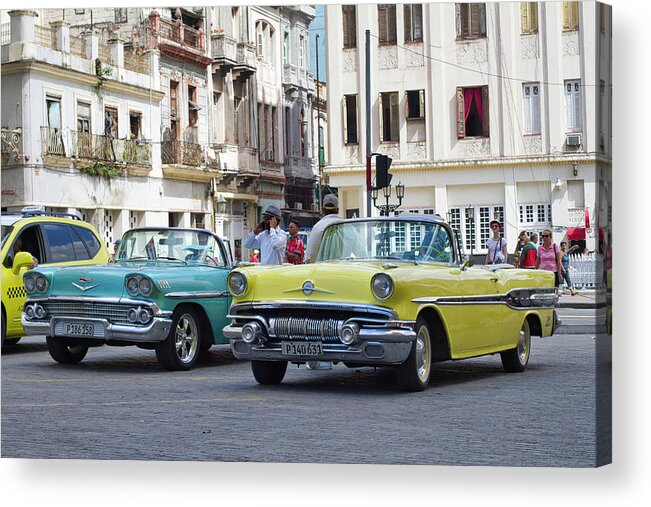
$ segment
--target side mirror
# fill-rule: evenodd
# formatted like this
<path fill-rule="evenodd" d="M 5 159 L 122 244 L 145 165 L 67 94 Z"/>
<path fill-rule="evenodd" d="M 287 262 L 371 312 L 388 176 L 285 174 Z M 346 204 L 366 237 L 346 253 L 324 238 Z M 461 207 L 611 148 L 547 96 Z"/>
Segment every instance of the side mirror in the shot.
<path fill-rule="evenodd" d="M 32 265 L 34 261 L 33 257 L 30 253 L 26 252 L 18 252 L 15 256 L 13 262 L 12 269 L 13 275 L 18 275 L 22 268 L 28 268 Z"/>

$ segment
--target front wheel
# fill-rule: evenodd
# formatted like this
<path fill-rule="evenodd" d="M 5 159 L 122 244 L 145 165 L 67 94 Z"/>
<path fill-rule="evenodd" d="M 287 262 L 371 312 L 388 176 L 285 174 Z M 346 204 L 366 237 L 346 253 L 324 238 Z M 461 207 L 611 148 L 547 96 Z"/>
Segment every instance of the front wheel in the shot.
<path fill-rule="evenodd" d="M 190 306 L 176 311 L 168 337 L 156 347 L 156 355 L 160 363 L 166 370 L 175 371 L 179 370 L 184 371 L 191 369 L 197 361 L 199 353 L 201 340 L 200 331 L 201 327 L 196 312 Z"/>
<path fill-rule="evenodd" d="M 285 375 L 287 367 L 287 361 L 262 361 L 252 360 L 251 363 L 252 372 L 257 382 L 263 385 L 275 385 L 281 383 Z"/>
<path fill-rule="evenodd" d="M 409 355 L 405 362 L 398 367 L 398 380 L 400 385 L 404 390 L 411 391 L 422 391 L 428 387 L 431 372 L 432 350 L 430 330 L 424 317 L 420 316 L 417 320 L 416 325 L 417 337 L 413 344 Z"/>
<path fill-rule="evenodd" d="M 517 345 L 515 348 L 500 353 L 503 366 L 506 372 L 521 372 L 525 370 L 530 356 L 531 336 L 528 321 L 525 319 L 519 334 Z"/>
<path fill-rule="evenodd" d="M 54 360 L 62 364 L 77 364 L 83 360 L 86 355 L 88 350 L 88 346 L 78 344 L 72 340 L 64 338 L 55 338 L 47 335 L 46 340 L 49 353 Z"/>

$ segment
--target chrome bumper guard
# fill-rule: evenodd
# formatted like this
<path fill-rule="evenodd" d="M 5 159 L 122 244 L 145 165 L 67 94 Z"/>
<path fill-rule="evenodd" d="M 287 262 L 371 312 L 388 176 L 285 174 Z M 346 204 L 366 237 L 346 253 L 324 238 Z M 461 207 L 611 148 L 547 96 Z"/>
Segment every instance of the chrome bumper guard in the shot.
<path fill-rule="evenodd" d="M 21 322 L 27 335 L 44 335 L 58 338 L 71 337 L 104 342 L 116 340 L 138 343 L 155 342 L 160 342 L 166 339 L 169 334 L 172 324 L 172 320 L 164 317 L 154 317 L 151 323 L 146 326 L 134 326 L 118 324 L 111 324 L 107 319 L 100 319 L 61 317 L 55 317 L 46 322 L 38 322 L 27 320 L 22 315 Z M 102 335 L 86 336 L 69 336 L 56 331 L 57 323 L 65 320 L 67 322 L 78 322 L 82 324 L 99 324 L 103 330 Z"/>

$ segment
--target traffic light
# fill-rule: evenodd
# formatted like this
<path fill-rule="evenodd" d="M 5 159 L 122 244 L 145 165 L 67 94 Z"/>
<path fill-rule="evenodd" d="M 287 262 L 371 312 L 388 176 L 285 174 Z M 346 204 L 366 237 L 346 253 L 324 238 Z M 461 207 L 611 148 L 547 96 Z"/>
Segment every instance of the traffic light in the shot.
<path fill-rule="evenodd" d="M 391 185 L 392 174 L 389 173 L 389 169 L 392 161 L 392 159 L 386 155 L 378 154 L 376 160 L 376 188 L 380 189 Z"/>

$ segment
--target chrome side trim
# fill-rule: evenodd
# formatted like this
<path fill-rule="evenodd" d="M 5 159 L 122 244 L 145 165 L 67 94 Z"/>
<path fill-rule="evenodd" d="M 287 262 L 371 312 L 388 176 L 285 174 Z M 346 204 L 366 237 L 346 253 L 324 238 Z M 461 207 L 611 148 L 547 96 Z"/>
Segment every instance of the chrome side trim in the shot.
<path fill-rule="evenodd" d="M 172 299 L 191 299 L 214 298 L 221 298 L 230 297 L 229 291 L 225 290 L 223 291 L 194 291 L 172 292 L 166 294 L 165 297 Z"/>
<path fill-rule="evenodd" d="M 519 288 L 511 290 L 505 294 L 490 294 L 486 295 L 426 297 L 416 298 L 410 301 L 417 303 L 434 304 L 442 306 L 463 305 L 490 305 L 503 304 L 517 310 L 533 308 L 554 308 L 559 299 L 554 288 Z"/>

